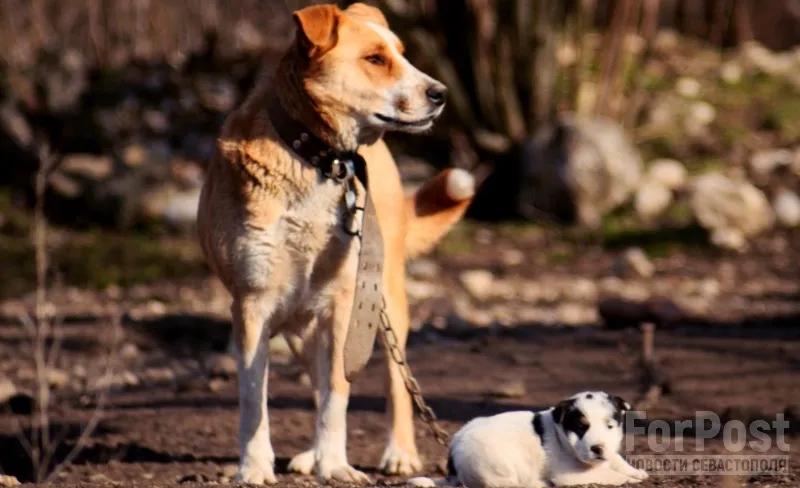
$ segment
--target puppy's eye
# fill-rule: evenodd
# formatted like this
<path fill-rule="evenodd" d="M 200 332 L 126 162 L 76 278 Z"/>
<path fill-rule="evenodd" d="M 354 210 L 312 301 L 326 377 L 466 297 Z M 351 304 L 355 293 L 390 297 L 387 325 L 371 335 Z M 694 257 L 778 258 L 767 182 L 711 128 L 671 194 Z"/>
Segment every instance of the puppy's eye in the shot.
<path fill-rule="evenodd" d="M 384 66 L 386 63 L 386 59 L 383 55 L 379 54 L 371 54 L 373 55 L 366 56 L 364 59 L 371 64 L 372 64 L 376 66 Z"/>
<path fill-rule="evenodd" d="M 614 427 L 614 425 L 610 424 L 608 426 L 609 431 L 610 429 L 611 431 Z"/>

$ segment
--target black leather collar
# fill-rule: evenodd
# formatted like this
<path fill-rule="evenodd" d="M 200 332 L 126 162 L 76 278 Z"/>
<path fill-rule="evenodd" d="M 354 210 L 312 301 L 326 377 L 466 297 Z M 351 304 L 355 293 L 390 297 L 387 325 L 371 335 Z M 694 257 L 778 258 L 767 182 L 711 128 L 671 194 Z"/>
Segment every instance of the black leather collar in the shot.
<path fill-rule="evenodd" d="M 346 181 L 355 176 L 366 186 L 366 162 L 357 152 L 353 151 L 344 152 L 336 151 L 288 113 L 277 96 L 273 95 L 269 97 L 267 104 L 267 111 L 271 122 L 282 142 L 292 151 L 309 164 L 319 169 L 325 177 L 339 181 Z"/>

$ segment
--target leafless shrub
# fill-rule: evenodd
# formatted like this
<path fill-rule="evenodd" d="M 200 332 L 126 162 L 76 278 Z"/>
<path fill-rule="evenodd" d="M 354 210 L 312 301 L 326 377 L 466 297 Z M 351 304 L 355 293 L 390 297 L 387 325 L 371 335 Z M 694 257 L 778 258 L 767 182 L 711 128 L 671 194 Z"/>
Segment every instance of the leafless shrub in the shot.
<path fill-rule="evenodd" d="M 70 464 L 83 448 L 101 419 L 109 388 L 103 388 L 95 392 L 97 396 L 94 408 L 88 421 L 83 427 L 69 452 L 59 459 L 55 458 L 57 449 L 63 444 L 69 432 L 66 427 L 55 433 L 51 423 L 50 414 L 53 398 L 50 375 L 57 365 L 61 347 L 63 333 L 58 313 L 48 299 L 49 286 L 48 281 L 49 259 L 47 239 L 47 223 L 44 213 L 45 192 L 48 176 L 55 166 L 56 159 L 46 145 L 42 145 L 39 152 L 40 165 L 36 175 L 36 202 L 33 221 L 32 242 L 35 251 L 36 277 L 35 303 L 33 313 L 22 315 L 20 321 L 28 335 L 32 361 L 35 374 L 32 412 L 27 436 L 22 434 L 23 430 L 18 424 L 19 440 L 31 461 L 33 480 L 37 483 L 47 483 L 66 466 Z M 117 360 L 118 343 L 121 336 L 120 315 L 115 312 L 110 315 L 110 328 L 108 332 L 112 334 L 108 353 L 105 358 L 100 380 L 102 385 L 110 385 Z"/>

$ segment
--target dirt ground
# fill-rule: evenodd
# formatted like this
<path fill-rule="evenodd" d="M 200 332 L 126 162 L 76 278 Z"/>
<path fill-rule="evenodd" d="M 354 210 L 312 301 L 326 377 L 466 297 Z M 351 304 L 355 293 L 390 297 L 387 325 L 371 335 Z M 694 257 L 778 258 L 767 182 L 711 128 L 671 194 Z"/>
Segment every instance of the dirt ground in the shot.
<path fill-rule="evenodd" d="M 608 331 L 597 328 L 561 329 L 524 327 L 457 340 L 417 332 L 410 338 L 409 358 L 429 401 L 450 433 L 472 417 L 513 409 L 530 409 L 550 404 L 583 389 L 605 389 L 632 401 L 637 397 L 639 378 L 635 363 L 639 340 L 638 331 Z M 189 370 L 188 376 L 130 386 L 110 395 L 97 429 L 77 458 L 52 481 L 59 486 L 99 486 L 111 483 L 127 486 L 187 486 L 227 482 L 237 458 L 236 430 L 238 418 L 235 379 Z M 762 328 L 757 334 L 741 329 L 678 328 L 657 333 L 657 352 L 671 381 L 671 391 L 646 417 L 672 420 L 691 417 L 696 410 L 710 410 L 736 418 L 759 416 L 769 419 L 798 401 L 800 394 L 800 334 Z M 312 479 L 285 473 L 288 458 L 309 446 L 312 438 L 313 405 L 293 363 L 280 359 L 272 370 L 269 388 L 273 443 L 278 454 L 279 486 L 313 486 Z M 139 352 L 128 359 L 140 365 L 166 364 L 176 370 L 197 363 L 224 346 L 225 324 L 183 318 L 159 322 L 142 331 L 123 324 L 125 335 L 135 339 Z M 351 462 L 367 471 L 379 485 L 402 483 L 403 479 L 382 477 L 374 471 L 383 448 L 386 421 L 383 412 L 383 357 L 378 353 L 354 386 L 349 413 L 349 455 Z M 728 477 L 654 477 L 642 486 L 800 486 L 800 449 L 792 452 L 790 477 L 759 477 L 735 480 Z M 79 427 L 93 416 L 95 404 L 91 394 L 72 398 L 66 391 L 53 409 L 51 423 L 67 437 L 54 456 L 60 459 L 75 441 Z M 28 417 L 7 412 L 0 416 L 0 469 L 29 482 L 30 468 L 16 428 Z M 98 346 L 108 323 L 66 323 L 63 351 L 100 369 L 104 350 Z M 436 475 L 446 452 L 430 438 L 423 423 L 417 420 L 418 441 L 427 474 Z M 4 346 L 14 348 L 19 326 L 0 325 Z M 191 354 L 186 354 L 185 333 L 192 322 L 205 331 L 195 335 Z M 514 398 L 500 398 L 492 393 L 516 384 Z M 711 442 L 711 452 L 724 453 L 720 439 Z M 637 454 L 648 453 L 644 439 L 637 439 Z M 182 341 L 183 352 L 172 347 Z M 796 436 L 788 442 L 796 447 Z"/>

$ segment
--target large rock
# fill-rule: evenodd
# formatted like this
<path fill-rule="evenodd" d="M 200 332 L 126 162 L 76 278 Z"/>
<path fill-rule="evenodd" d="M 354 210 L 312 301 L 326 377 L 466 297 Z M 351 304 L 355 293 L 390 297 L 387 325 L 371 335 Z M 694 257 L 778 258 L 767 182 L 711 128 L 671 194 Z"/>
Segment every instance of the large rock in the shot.
<path fill-rule="evenodd" d="M 643 169 L 641 158 L 618 124 L 607 119 L 564 116 L 555 123 L 527 139 L 503 158 L 497 161 L 494 171 L 481 186 L 468 214 L 476 219 L 499 220 L 518 217 L 556 220 L 566 223 L 576 223 L 589 228 L 599 226 L 604 214 L 627 202 L 639 185 Z"/>
<path fill-rule="evenodd" d="M 745 180 L 735 180 L 719 173 L 710 173 L 696 177 L 691 183 L 689 203 L 696 218 L 701 225 L 717 236 L 715 244 L 721 245 L 725 242 L 735 243 L 771 228 L 774 222 L 774 216 L 769 201 L 763 192 Z"/>

